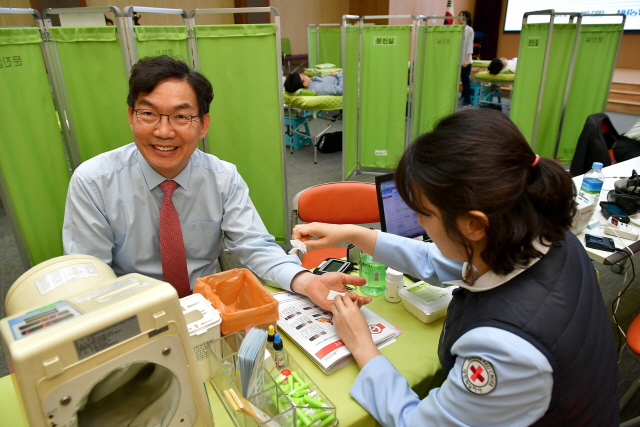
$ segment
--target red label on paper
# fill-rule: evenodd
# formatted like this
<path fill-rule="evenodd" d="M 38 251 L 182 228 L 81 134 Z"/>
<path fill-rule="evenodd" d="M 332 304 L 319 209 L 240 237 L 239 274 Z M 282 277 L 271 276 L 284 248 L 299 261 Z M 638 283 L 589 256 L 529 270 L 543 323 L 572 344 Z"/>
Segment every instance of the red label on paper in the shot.
<path fill-rule="evenodd" d="M 345 345 L 343 341 L 342 340 L 338 340 L 324 347 L 315 354 L 319 359 L 321 359 L 336 349 L 341 347 Z"/>

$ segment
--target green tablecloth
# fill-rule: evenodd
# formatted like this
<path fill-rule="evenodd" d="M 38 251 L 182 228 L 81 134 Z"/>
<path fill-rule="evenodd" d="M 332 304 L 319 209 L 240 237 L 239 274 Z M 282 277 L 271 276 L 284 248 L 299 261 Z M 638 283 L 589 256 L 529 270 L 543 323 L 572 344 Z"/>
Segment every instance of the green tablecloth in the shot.
<path fill-rule="evenodd" d="M 437 347 L 443 323 L 442 319 L 427 326 L 404 309 L 403 303 L 392 304 L 386 301 L 383 296 L 373 297 L 373 301 L 368 307 L 394 325 L 403 330 L 396 342 L 384 347 L 381 351 L 407 379 L 411 387 L 423 399 L 431 388 L 439 386 L 444 378 L 437 355 Z M 376 422 L 348 393 L 359 372 L 358 366 L 354 363 L 328 376 L 323 373 L 288 337 L 283 336 L 284 346 L 316 384 L 336 406 L 340 426 L 375 426 Z M 3 415 L 0 419 L 0 427 L 26 427 L 10 377 L 0 378 L 0 407 Z M 233 424 L 210 384 L 207 384 L 207 390 L 214 416 L 215 425 L 219 427 L 232 426 Z M 268 287 L 269 292 L 277 292 L 282 290 Z M 412 283 L 405 278 L 406 284 Z"/>

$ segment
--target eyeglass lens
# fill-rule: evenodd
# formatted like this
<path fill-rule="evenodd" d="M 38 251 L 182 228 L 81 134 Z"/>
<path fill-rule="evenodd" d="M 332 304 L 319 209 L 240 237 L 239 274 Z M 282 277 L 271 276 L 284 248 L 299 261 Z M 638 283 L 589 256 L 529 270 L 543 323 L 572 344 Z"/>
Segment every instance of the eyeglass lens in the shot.
<path fill-rule="evenodd" d="M 144 126 L 153 127 L 159 124 L 163 115 L 153 110 L 136 110 L 136 116 L 139 123 Z M 168 116 L 170 125 L 176 130 L 186 130 L 191 126 L 192 120 L 192 116 L 180 113 L 174 113 L 169 115 Z"/>

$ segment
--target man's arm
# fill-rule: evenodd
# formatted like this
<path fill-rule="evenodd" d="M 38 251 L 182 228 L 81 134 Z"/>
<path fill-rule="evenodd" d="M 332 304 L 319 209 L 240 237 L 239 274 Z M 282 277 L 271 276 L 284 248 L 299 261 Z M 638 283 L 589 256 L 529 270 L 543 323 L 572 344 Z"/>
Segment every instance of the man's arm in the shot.
<path fill-rule="evenodd" d="M 70 180 L 66 202 L 62 234 L 64 254 L 83 254 L 95 256 L 109 265 L 112 263 L 112 252 L 115 245 L 113 234 L 105 213 L 102 197 L 96 188 L 82 176 L 79 171 L 75 171 Z"/>

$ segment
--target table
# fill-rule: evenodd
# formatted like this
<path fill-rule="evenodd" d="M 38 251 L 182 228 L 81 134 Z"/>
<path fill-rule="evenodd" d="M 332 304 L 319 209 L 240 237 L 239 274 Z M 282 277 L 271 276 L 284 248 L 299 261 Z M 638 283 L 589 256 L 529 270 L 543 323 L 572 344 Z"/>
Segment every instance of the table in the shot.
<path fill-rule="evenodd" d="M 367 306 L 395 326 L 401 328 L 402 332 L 396 342 L 385 347 L 381 351 L 396 367 L 420 397 L 424 398 L 432 388 L 440 385 L 445 379 L 436 353 L 444 319 L 430 324 L 424 324 L 404 309 L 403 303 L 388 303 L 383 296 L 373 297 L 373 302 Z M 348 393 L 359 372 L 358 366 L 354 363 L 328 376 L 323 373 L 288 337 L 283 336 L 284 346 L 316 384 L 336 406 L 340 426 L 376 426 L 376 422 Z M 28 427 L 20 409 L 10 376 L 0 378 L 0 406 L 2 413 L 0 420 L 0 427 Z M 233 426 L 232 422 L 211 386 L 207 383 L 207 391 L 217 427 Z M 281 291 L 281 289 L 265 287 L 272 293 Z M 405 285 L 413 282 L 405 278 Z"/>
<path fill-rule="evenodd" d="M 608 192 L 614 189 L 614 182 L 622 178 L 628 178 L 634 169 L 640 172 L 640 157 L 638 157 L 603 168 L 603 173 L 606 178 L 602 190 L 599 201 L 606 201 Z M 621 261 L 627 257 L 624 253 L 618 252 L 613 253 L 605 251 L 589 248 L 585 248 L 590 258 L 605 265 L 613 265 Z M 608 236 L 614 238 L 617 247 L 621 247 L 620 240 L 629 247 L 634 253 L 640 251 L 640 241 L 634 241 L 622 238 L 619 240 L 616 236 Z M 578 239 L 585 245 L 585 234 L 604 235 L 604 229 L 597 228 L 592 230 L 586 228 L 583 232 L 577 235 Z M 577 191 L 579 191 L 582 181 L 583 175 L 572 178 Z M 594 218 L 598 218 L 603 225 L 606 221 L 598 205 Z"/>

